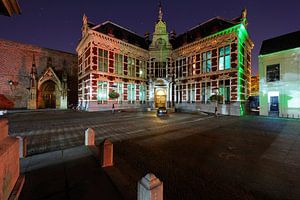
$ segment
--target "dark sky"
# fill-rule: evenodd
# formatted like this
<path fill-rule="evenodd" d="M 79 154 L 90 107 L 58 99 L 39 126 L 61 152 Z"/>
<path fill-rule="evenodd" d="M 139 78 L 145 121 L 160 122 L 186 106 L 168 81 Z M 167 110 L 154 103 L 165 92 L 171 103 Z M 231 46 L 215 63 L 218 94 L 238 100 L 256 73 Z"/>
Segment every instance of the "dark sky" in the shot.
<path fill-rule="evenodd" d="M 81 36 L 81 26 L 83 12 L 88 16 L 89 21 L 96 23 L 101 23 L 107 20 L 110 20 L 139 34 L 143 35 L 146 31 L 153 32 L 158 10 L 158 0 L 112 0 L 108 1 L 96 0 L 18 0 L 23 14 L 10 17 L 0 16 L 0 38 L 7 39 L 54 49 L 75 53 L 77 43 Z M 203 1 L 199 0 L 162 0 L 164 12 L 164 18 L 167 23 L 168 30 L 174 29 L 179 34 L 215 16 L 220 16 L 226 18 L 231 19 L 240 15 L 242 9 L 246 7 L 248 11 L 248 30 L 255 45 L 252 55 L 253 74 L 257 73 L 257 59 L 262 40 L 270 38 L 287 33 L 300 30 L 300 0 L 210 0 Z"/>

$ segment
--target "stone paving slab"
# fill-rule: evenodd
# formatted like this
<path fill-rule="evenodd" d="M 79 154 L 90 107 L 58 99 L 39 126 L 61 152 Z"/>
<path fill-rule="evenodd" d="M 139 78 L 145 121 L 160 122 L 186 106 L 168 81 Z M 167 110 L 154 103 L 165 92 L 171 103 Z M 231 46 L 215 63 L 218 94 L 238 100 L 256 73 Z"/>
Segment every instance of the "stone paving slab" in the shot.
<path fill-rule="evenodd" d="M 72 200 L 87 199 L 87 200 L 94 199 L 106 199 L 117 200 L 122 198 L 119 192 L 110 180 L 110 179 L 102 169 L 99 163 L 95 159 L 90 151 L 84 146 L 74 148 L 41 154 L 21 159 L 21 171 L 26 175 L 26 180 L 22 192 L 20 196 L 20 200 L 51 199 L 68 199 Z"/>

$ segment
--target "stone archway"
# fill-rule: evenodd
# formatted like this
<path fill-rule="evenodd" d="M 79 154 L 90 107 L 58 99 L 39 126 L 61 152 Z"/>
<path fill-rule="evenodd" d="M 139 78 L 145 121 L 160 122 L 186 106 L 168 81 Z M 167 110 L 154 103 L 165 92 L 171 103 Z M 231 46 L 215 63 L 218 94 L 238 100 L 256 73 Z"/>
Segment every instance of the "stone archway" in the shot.
<path fill-rule="evenodd" d="M 162 107 L 166 107 L 166 99 L 167 101 L 166 89 L 162 88 L 156 88 L 155 93 L 155 107 L 157 108 Z"/>
<path fill-rule="evenodd" d="M 60 92 L 59 94 L 58 88 L 55 82 L 51 80 L 47 80 L 49 81 L 45 81 L 40 87 L 39 94 L 39 108 L 55 108 L 60 107 L 57 105 L 58 103 L 57 99 L 60 99 Z"/>

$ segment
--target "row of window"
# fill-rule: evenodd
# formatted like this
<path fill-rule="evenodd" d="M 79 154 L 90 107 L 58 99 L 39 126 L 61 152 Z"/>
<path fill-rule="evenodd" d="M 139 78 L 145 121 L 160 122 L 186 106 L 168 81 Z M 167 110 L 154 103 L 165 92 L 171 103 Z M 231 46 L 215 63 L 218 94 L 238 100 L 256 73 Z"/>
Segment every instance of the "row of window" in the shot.
<path fill-rule="evenodd" d="M 142 61 L 138 59 L 124 55 L 105 50 L 99 48 L 98 51 L 98 70 L 102 72 L 107 72 L 114 73 L 120 75 L 126 75 L 131 77 L 135 77 L 146 78 L 147 75 L 146 66 L 147 68 L 146 61 Z"/>
<path fill-rule="evenodd" d="M 136 101 L 136 92 L 138 86 L 139 88 L 139 101 L 145 101 L 146 99 L 146 87 L 143 85 L 139 85 L 139 86 L 133 83 L 127 84 L 127 90 L 124 90 L 124 84 L 120 82 L 118 83 L 114 83 L 113 88 L 113 90 L 119 94 L 119 96 L 116 100 L 119 102 L 125 100 L 124 97 L 125 93 L 127 97 L 127 101 Z M 109 98 L 109 91 L 108 82 L 104 81 L 98 81 L 97 100 L 100 102 L 107 101 Z"/>
<path fill-rule="evenodd" d="M 178 103 L 183 101 L 183 99 L 187 100 L 189 102 L 195 102 L 196 100 L 196 93 L 201 95 L 200 96 L 200 101 L 205 102 L 209 102 L 210 98 L 213 94 L 222 96 L 223 98 L 223 102 L 230 102 L 230 80 L 220 80 L 219 83 L 219 87 L 217 88 L 212 88 L 212 87 L 210 82 L 205 82 L 201 83 L 201 88 L 196 88 L 195 86 L 197 85 L 193 84 L 189 84 L 184 86 L 177 86 L 176 91 L 176 102 Z M 185 97 L 185 98 L 182 97 L 186 96 Z"/>
<path fill-rule="evenodd" d="M 175 65 L 175 72 L 176 78 L 191 76 L 198 74 L 211 72 L 212 64 L 218 66 L 218 70 L 225 70 L 230 69 L 231 65 L 231 52 L 230 45 L 228 45 L 214 50 L 205 52 L 189 57 L 176 60 Z M 102 72 L 113 73 L 120 75 L 125 75 L 133 77 L 147 78 L 147 62 L 125 55 L 119 54 L 99 48 L 98 51 L 98 70 Z M 165 78 L 168 72 L 167 69 L 170 66 L 167 66 L 167 62 L 156 62 L 151 65 L 151 71 L 155 77 Z M 212 63 L 213 58 L 215 58 L 215 64 Z M 244 59 L 243 57 L 240 59 Z"/>
<path fill-rule="evenodd" d="M 191 76 L 202 73 L 207 73 L 211 71 L 212 63 L 212 53 L 211 51 L 207 51 L 200 54 L 198 54 L 194 56 L 177 60 L 175 64 L 176 72 L 176 78 L 188 76 Z M 228 44 L 227 46 L 219 48 L 218 51 L 218 70 L 223 70 L 230 69 L 231 64 L 230 47 Z"/>

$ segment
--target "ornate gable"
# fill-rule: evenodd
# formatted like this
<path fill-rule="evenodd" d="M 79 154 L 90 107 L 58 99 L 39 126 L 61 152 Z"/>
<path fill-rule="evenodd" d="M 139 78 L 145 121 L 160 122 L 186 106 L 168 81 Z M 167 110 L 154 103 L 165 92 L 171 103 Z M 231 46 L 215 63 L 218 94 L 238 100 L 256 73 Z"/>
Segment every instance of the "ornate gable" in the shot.
<path fill-rule="evenodd" d="M 50 80 L 56 83 L 60 91 L 61 89 L 62 91 L 61 83 L 60 79 L 58 77 L 52 68 L 53 67 L 48 67 L 44 73 L 40 78 L 38 82 L 38 87 L 39 89 L 41 85 L 45 82 L 49 80 Z"/>

